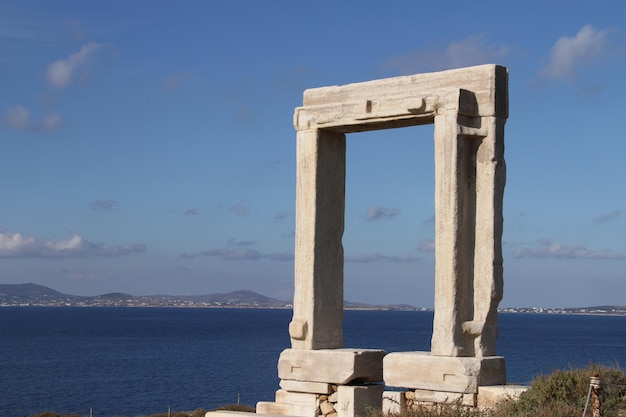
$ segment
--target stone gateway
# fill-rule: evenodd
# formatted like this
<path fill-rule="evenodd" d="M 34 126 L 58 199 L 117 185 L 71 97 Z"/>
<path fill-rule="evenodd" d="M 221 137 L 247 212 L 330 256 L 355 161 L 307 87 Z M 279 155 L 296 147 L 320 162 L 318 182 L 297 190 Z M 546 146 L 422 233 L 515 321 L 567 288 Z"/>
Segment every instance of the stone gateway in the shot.
<path fill-rule="evenodd" d="M 397 412 L 420 402 L 450 402 L 471 406 L 486 405 L 480 395 L 480 387 L 489 387 L 489 402 L 500 392 L 494 386 L 505 386 L 506 376 L 504 357 L 496 356 L 497 308 L 502 297 L 503 281 L 501 238 L 503 227 L 503 194 L 505 185 L 504 128 L 508 113 L 508 70 L 498 64 L 473 67 L 305 90 L 302 107 L 295 108 L 294 123 L 297 134 L 295 266 L 295 288 L 292 320 L 289 326 L 291 348 L 282 352 L 278 364 L 281 389 L 276 393 L 276 401 L 257 403 L 257 413 L 274 415 L 350 417 L 361 414 L 366 406 Z M 435 291 L 433 332 L 430 352 L 387 352 L 370 349 L 345 349 L 343 345 L 343 274 L 344 260 L 342 237 L 344 228 L 346 133 L 414 126 L 434 123 L 435 161 Z M 384 385 L 405 389 L 400 392 L 383 392 Z"/>

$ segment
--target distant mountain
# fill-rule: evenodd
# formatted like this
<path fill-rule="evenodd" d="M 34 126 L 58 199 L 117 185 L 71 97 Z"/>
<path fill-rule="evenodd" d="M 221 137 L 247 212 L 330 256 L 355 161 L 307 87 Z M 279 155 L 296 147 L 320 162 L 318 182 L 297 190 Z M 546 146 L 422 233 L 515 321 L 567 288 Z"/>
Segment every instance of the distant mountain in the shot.
<path fill-rule="evenodd" d="M 128 294 L 116 292 L 93 296 L 81 296 L 69 295 L 38 284 L 30 283 L 26 284 L 0 284 L 0 306 L 15 306 L 22 305 L 45 306 L 154 306 L 240 307 L 272 307 L 279 308 L 290 307 L 291 303 L 267 297 L 248 290 L 241 290 L 223 294 L 219 293 L 204 295 L 165 295 L 135 296 Z"/>
<path fill-rule="evenodd" d="M 399 310 L 403 311 L 422 310 L 424 311 L 433 309 L 419 308 L 419 309 L 414 306 L 406 304 L 395 304 L 375 305 L 364 303 L 344 301 L 344 309 L 361 310 Z"/>
<path fill-rule="evenodd" d="M 137 296 L 116 292 L 93 296 L 79 296 L 65 294 L 41 285 L 29 283 L 30 284 L 0 284 L 0 306 L 97 306 L 101 307 L 108 306 L 170 307 L 227 307 L 270 308 L 292 308 L 292 302 L 274 299 L 248 290 L 240 290 L 227 293 L 218 293 L 203 295 L 159 295 Z M 414 306 L 404 305 L 374 305 L 344 301 L 345 309 L 392 310 L 416 310 Z"/>
<path fill-rule="evenodd" d="M 0 296 L 34 297 L 66 297 L 67 295 L 59 292 L 48 287 L 32 283 L 26 283 L 24 284 L 0 284 Z"/>
<path fill-rule="evenodd" d="M 283 307 L 291 305 L 291 303 L 264 296 L 249 290 L 239 290 L 227 293 L 218 293 L 203 295 L 181 295 L 177 296 L 169 295 L 156 295 L 143 297 L 155 300 L 174 300 L 191 302 L 197 304 L 207 304 L 222 305 L 226 306 L 231 305 L 254 306 L 273 307 Z"/>
<path fill-rule="evenodd" d="M 122 307 L 198 307 L 221 308 L 292 308 L 292 302 L 273 299 L 249 290 L 240 290 L 227 293 L 218 293 L 203 295 L 160 295 L 138 296 L 116 292 L 93 296 L 81 296 L 65 294 L 45 286 L 32 283 L 24 284 L 0 284 L 0 307 L 7 306 L 66 306 L 99 307 L 115 306 Z M 603 306 L 568 308 L 502 308 L 498 311 L 505 313 L 573 314 L 626 315 L 626 306 L 603 305 Z M 410 311 L 419 310 L 424 311 L 433 309 L 419 308 L 407 304 L 377 305 L 348 301 L 344 301 L 344 308 L 354 310 L 395 310 Z"/>

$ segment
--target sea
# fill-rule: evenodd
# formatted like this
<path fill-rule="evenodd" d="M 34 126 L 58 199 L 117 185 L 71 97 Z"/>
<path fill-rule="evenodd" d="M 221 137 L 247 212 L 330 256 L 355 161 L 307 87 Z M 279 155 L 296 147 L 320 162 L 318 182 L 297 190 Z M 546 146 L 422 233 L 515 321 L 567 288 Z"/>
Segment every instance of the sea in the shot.
<path fill-rule="evenodd" d="M 275 309 L 141 308 L 0 307 L 0 417 L 24 417 L 45 411 L 86 416 L 136 416 L 204 408 L 208 410 L 226 404 L 255 404 L 259 401 L 273 401 L 278 386 L 277 363 L 280 352 L 290 346 L 288 326 L 293 311 Z M 564 315 L 501 313 L 499 317 L 498 355 L 505 356 L 508 382 L 526 384 L 538 375 L 550 373 L 554 370 L 586 366 L 591 363 L 626 367 L 626 316 Z M 388 352 L 405 351 L 430 351 L 433 313 L 424 311 L 344 311 L 344 343 L 346 347 L 384 349 Z"/>

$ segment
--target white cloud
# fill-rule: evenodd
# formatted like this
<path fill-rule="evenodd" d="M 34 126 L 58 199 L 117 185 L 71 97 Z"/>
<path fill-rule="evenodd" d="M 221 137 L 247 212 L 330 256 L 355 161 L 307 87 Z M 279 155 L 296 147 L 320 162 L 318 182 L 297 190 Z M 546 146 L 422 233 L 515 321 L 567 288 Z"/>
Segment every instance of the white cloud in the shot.
<path fill-rule="evenodd" d="M 365 218 L 366 221 L 373 221 L 383 219 L 390 219 L 396 216 L 401 212 L 399 209 L 395 208 L 392 209 L 383 207 L 378 205 L 368 207 Z"/>
<path fill-rule="evenodd" d="M 56 129 L 62 126 L 63 118 L 59 113 L 52 112 L 47 115 L 39 122 L 33 122 L 31 116 L 31 112 L 25 107 L 21 105 L 17 105 L 13 107 L 9 107 L 2 120 L 4 126 L 20 131 L 41 132 L 48 132 Z"/>
<path fill-rule="evenodd" d="M 79 257 L 114 257 L 128 255 L 135 252 L 145 252 L 147 248 L 146 245 L 140 244 L 117 245 L 113 246 L 106 246 L 102 243 L 93 243 L 76 234 L 68 239 L 43 242 L 33 237 L 26 237 L 19 233 L 11 233 L 4 231 L 0 233 L 0 258 L 56 258 Z"/>
<path fill-rule="evenodd" d="M 564 36 L 557 40 L 552 49 L 549 64 L 541 70 L 541 74 L 547 78 L 571 80 L 575 78 L 576 73 L 580 66 L 592 64 L 595 59 L 603 55 L 606 47 L 606 37 L 609 32 L 608 30 L 599 31 L 594 29 L 591 25 L 586 25 L 580 29 L 578 33 L 573 37 Z"/>
<path fill-rule="evenodd" d="M 484 35 L 474 35 L 460 41 L 450 43 L 445 49 L 432 49 L 410 53 L 395 57 L 390 60 L 384 65 L 384 69 L 392 69 L 404 74 L 443 70 L 497 62 L 510 53 L 510 51 L 508 47 L 494 43 L 489 43 Z"/>
<path fill-rule="evenodd" d="M 65 88 L 72 84 L 74 80 L 77 71 L 86 67 L 97 51 L 107 45 L 94 42 L 92 42 L 83 46 L 78 53 L 70 54 L 67 59 L 61 59 L 54 62 L 48 66 L 47 73 L 47 80 L 51 86 L 60 89 Z"/>
<path fill-rule="evenodd" d="M 626 253 L 622 253 L 609 250 L 592 251 L 581 245 L 569 245 L 553 242 L 549 239 L 541 239 L 532 247 L 519 248 L 512 253 L 512 258 L 548 258 L 571 259 L 590 259 L 603 260 L 626 259 Z"/>

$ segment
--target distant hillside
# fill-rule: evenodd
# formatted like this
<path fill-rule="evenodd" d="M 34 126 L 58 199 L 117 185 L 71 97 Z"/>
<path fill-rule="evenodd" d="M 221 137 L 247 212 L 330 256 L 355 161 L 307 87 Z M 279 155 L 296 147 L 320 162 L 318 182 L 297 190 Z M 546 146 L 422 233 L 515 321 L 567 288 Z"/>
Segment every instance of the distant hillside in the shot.
<path fill-rule="evenodd" d="M 65 294 L 45 286 L 32 283 L 25 284 L 0 284 L 0 307 L 15 306 L 66 306 L 89 307 L 197 307 L 220 308 L 292 308 L 292 302 L 273 299 L 249 290 L 240 290 L 227 293 L 216 293 L 204 295 L 160 295 L 138 296 L 123 293 L 115 292 L 94 296 L 81 296 Z M 566 314 L 626 315 L 626 306 L 603 305 L 603 306 L 568 308 L 546 308 L 534 307 L 530 308 L 520 307 L 498 309 L 503 313 Z M 356 310 L 433 311 L 429 308 L 419 308 L 405 304 L 379 305 L 344 301 L 344 309 L 349 310 Z"/>
<path fill-rule="evenodd" d="M 196 304 L 201 303 L 219 305 L 239 305 L 252 306 L 275 307 L 284 307 L 290 305 L 291 303 L 267 297 L 249 290 L 239 290 L 227 293 L 218 293 L 203 295 L 182 295 L 178 296 L 168 295 L 156 295 L 143 297 L 149 299 L 158 300 L 183 301 L 192 302 Z"/>
<path fill-rule="evenodd" d="M 22 305 L 45 306 L 177 306 L 222 307 L 289 307 L 291 303 L 267 297 L 248 290 L 241 290 L 223 294 L 219 293 L 203 295 L 183 295 L 179 296 L 169 295 L 136 296 L 117 292 L 104 294 L 96 296 L 81 296 L 69 295 L 38 284 L 30 283 L 26 284 L 0 284 L 0 306 L 17 306 Z"/>
<path fill-rule="evenodd" d="M 59 292 L 48 287 L 32 283 L 26 283 L 24 284 L 0 284 L 0 296 L 36 297 L 66 297 L 67 295 Z"/>
<path fill-rule="evenodd" d="M 76 306 L 95 307 L 118 306 L 157 307 L 219 307 L 262 308 L 292 308 L 292 302 L 274 299 L 248 290 L 240 290 L 227 293 L 216 293 L 204 295 L 159 295 L 137 296 L 116 292 L 93 296 L 79 296 L 65 294 L 44 286 L 31 283 L 27 284 L 0 284 L 0 306 Z M 406 305 L 375 305 L 345 301 L 343 306 L 347 309 L 388 310 L 417 310 L 414 306 Z"/>

